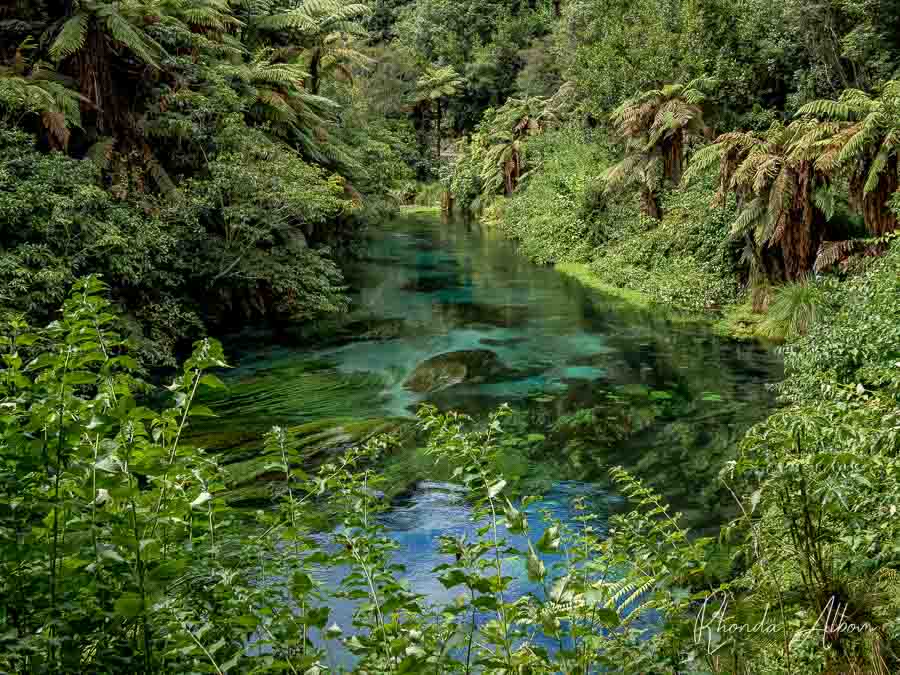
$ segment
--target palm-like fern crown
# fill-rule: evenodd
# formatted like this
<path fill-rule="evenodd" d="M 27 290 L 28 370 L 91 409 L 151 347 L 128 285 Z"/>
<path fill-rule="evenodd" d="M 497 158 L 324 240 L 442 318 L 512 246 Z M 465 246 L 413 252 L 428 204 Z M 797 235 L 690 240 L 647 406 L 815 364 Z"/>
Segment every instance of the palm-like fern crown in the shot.
<path fill-rule="evenodd" d="M 0 109 L 5 108 L 17 114 L 35 114 L 40 116 L 45 127 L 61 148 L 68 144 L 71 127 L 81 126 L 80 103 L 83 99 L 77 92 L 67 86 L 67 80 L 56 72 L 49 64 L 39 61 L 31 64 L 27 57 L 27 52 L 35 45 L 30 39 L 23 42 L 17 50 L 12 66 L 0 67 Z"/>
<path fill-rule="evenodd" d="M 371 11 L 367 4 L 343 0 L 306 0 L 287 11 L 275 13 L 260 19 L 257 24 L 261 29 L 295 32 L 303 36 L 319 39 L 334 33 L 341 33 L 353 36 L 366 36 L 365 27 L 359 22 L 370 15 Z"/>
<path fill-rule="evenodd" d="M 354 47 L 354 39 L 366 35 L 367 31 L 361 21 L 369 16 L 372 10 L 366 4 L 344 0 L 307 0 L 298 6 L 283 12 L 279 12 L 263 17 L 256 24 L 263 30 L 288 32 L 300 49 L 311 50 L 314 59 L 318 62 L 316 74 L 334 72 L 340 79 L 353 80 L 353 68 L 366 70 L 371 66 L 372 60 Z M 314 81 L 314 92 L 318 88 Z"/>
<path fill-rule="evenodd" d="M 496 116 L 490 125 L 489 132 L 492 136 L 497 134 L 510 133 L 517 138 L 522 136 L 539 134 L 549 127 L 559 122 L 564 114 L 566 108 L 557 97 L 527 97 L 522 99 L 510 98 L 498 111 Z"/>
<path fill-rule="evenodd" d="M 125 47 L 144 63 L 156 66 L 164 51 L 145 29 L 145 25 L 160 24 L 175 28 L 193 35 L 194 39 L 217 51 L 223 42 L 228 42 L 227 34 L 243 24 L 234 16 L 228 0 L 74 0 L 72 14 L 63 25 L 50 47 L 50 56 L 58 61 L 74 55 L 84 49 L 91 25 L 99 27 L 115 42 Z"/>
<path fill-rule="evenodd" d="M 429 102 L 438 100 L 445 97 L 452 97 L 459 93 L 465 85 L 465 80 L 458 73 L 452 65 L 438 67 L 428 67 L 423 75 L 417 80 L 415 91 L 416 102 Z"/>
<path fill-rule="evenodd" d="M 829 213 L 828 188 L 824 175 L 815 166 L 815 149 L 832 129 L 810 120 L 799 120 L 787 125 L 776 122 L 765 133 L 733 132 L 720 135 L 714 143 L 697 152 L 685 177 L 688 182 L 718 163 L 719 169 L 719 188 L 716 201 L 721 202 L 730 191 L 738 196 L 740 211 L 732 226 L 732 235 L 736 238 L 745 238 L 759 247 L 781 245 L 792 277 L 802 270 L 808 269 L 810 248 L 815 242 L 818 213 Z M 753 261 L 750 250 L 745 252 L 745 257 Z"/>
<path fill-rule="evenodd" d="M 65 22 L 50 47 L 50 56 L 59 61 L 80 52 L 85 46 L 88 33 L 93 23 L 102 28 L 111 39 L 125 47 L 142 61 L 150 65 L 157 65 L 159 57 L 163 54 L 163 49 L 143 28 L 145 22 L 165 21 L 170 22 L 178 21 L 177 16 L 170 13 L 174 7 L 172 2 L 133 0 L 112 1 L 108 0 L 75 0 L 73 4 L 74 12 Z"/>
<path fill-rule="evenodd" d="M 884 86 L 880 95 L 876 98 L 858 90 L 852 89 L 844 91 L 838 100 L 819 100 L 806 104 L 796 114 L 811 123 L 818 121 L 821 126 L 821 131 L 810 125 L 818 137 L 810 140 L 809 145 L 817 151 L 816 168 L 827 173 L 845 169 L 860 178 L 863 186 L 863 195 L 867 195 L 877 188 L 880 179 L 894 157 L 900 144 L 900 81 L 889 81 Z"/>
<path fill-rule="evenodd" d="M 550 97 L 509 98 L 483 130 L 488 145 L 482 166 L 481 180 L 489 190 L 494 191 L 506 184 L 513 189 L 518 178 L 522 176 L 525 158 L 525 137 L 538 135 L 561 121 L 571 104 L 572 84 L 564 84 L 557 93 Z"/>
<path fill-rule="evenodd" d="M 274 49 L 259 49 L 248 62 L 235 65 L 223 64 L 219 66 L 220 71 L 245 86 L 244 96 L 247 100 L 250 112 L 257 120 L 270 123 L 274 132 L 283 137 L 292 136 L 300 146 L 306 156 L 318 161 L 331 161 L 333 153 L 328 150 L 328 135 L 326 130 L 337 104 L 328 98 L 312 94 L 305 89 L 303 84 L 307 74 L 300 64 L 274 62 Z"/>
<path fill-rule="evenodd" d="M 658 156 L 654 154 L 643 152 L 639 148 L 634 152 L 629 152 L 624 159 L 601 172 L 600 179 L 608 193 L 625 190 L 635 187 L 645 191 L 649 194 L 656 194 L 662 186 L 663 179 L 662 162 Z"/>
<path fill-rule="evenodd" d="M 703 122 L 702 105 L 706 98 L 706 92 L 711 90 L 715 85 L 715 80 L 701 76 L 685 84 L 678 83 L 670 84 L 658 89 L 646 91 L 624 102 L 613 111 L 611 118 L 619 133 L 627 139 L 644 138 L 648 148 L 655 146 L 663 139 L 682 129 L 690 133 L 701 133 L 705 127 Z"/>

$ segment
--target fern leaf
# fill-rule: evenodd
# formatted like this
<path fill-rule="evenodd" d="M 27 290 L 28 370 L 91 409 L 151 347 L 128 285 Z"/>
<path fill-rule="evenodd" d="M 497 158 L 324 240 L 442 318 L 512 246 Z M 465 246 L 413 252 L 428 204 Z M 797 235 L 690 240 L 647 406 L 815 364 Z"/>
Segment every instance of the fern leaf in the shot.
<path fill-rule="evenodd" d="M 843 241 L 823 241 L 819 248 L 814 266 L 815 273 L 819 273 L 826 270 L 839 261 L 846 258 L 849 254 L 858 249 L 861 243 L 856 240 L 845 240 Z"/>
<path fill-rule="evenodd" d="M 823 119 L 827 119 L 845 121 L 853 121 L 856 117 L 856 110 L 850 105 L 844 102 L 829 100 L 817 100 L 806 104 L 799 109 L 796 114 L 799 117 L 813 117 Z"/>
<path fill-rule="evenodd" d="M 688 184 L 701 174 L 706 172 L 715 165 L 721 162 L 724 150 L 724 144 L 720 143 L 714 143 L 703 148 L 693 154 L 687 169 L 683 177 L 685 184 Z"/>
<path fill-rule="evenodd" d="M 735 220 L 732 226 L 732 236 L 737 237 L 741 235 L 749 229 L 753 228 L 760 221 L 767 211 L 765 203 L 761 198 L 757 197 L 743 208 Z"/>
<path fill-rule="evenodd" d="M 50 48 L 50 54 L 53 59 L 58 60 L 64 59 L 82 49 L 85 43 L 88 23 L 88 15 L 84 13 L 77 13 L 66 21 Z"/>
<path fill-rule="evenodd" d="M 147 65 L 157 66 L 156 60 L 163 50 L 158 44 L 148 37 L 140 33 L 120 14 L 112 11 L 106 18 L 106 24 L 111 36 L 118 42 L 127 48 Z"/>

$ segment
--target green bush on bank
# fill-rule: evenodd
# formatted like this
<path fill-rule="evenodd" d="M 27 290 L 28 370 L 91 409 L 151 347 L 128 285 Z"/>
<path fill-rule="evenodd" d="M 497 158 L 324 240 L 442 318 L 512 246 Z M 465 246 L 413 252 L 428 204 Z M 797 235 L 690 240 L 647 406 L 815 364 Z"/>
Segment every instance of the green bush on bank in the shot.
<path fill-rule="evenodd" d="M 710 180 L 666 193 L 662 203 L 664 216 L 660 222 L 638 217 L 633 210 L 630 219 L 620 221 L 618 230 L 594 255 L 589 268 L 603 281 L 617 287 L 637 290 L 661 302 L 685 309 L 704 310 L 732 303 L 738 297 L 739 287 L 732 248 L 729 242 L 729 229 L 734 217 L 733 201 L 724 207 L 712 207 L 715 189 Z"/>
<path fill-rule="evenodd" d="M 606 227 L 612 215 L 598 212 L 597 207 L 601 199 L 599 192 L 599 176 L 607 161 L 602 152 L 592 144 L 588 143 L 580 129 L 564 129 L 549 132 L 528 141 L 528 162 L 532 169 L 523 187 L 502 203 L 502 216 L 495 217 L 499 228 L 509 236 L 519 241 L 522 253 L 540 264 L 559 262 L 583 262 L 590 258 L 594 249 L 607 238 Z"/>
<path fill-rule="evenodd" d="M 0 125 L 0 287 L 0 307 L 25 312 L 31 320 L 46 321 L 56 311 L 75 278 L 88 273 L 102 274 L 132 321 L 131 331 L 141 339 L 140 355 L 147 365 L 173 365 L 176 345 L 197 339 L 207 324 L 222 329 L 236 328 L 251 320 L 307 319 L 344 308 L 343 277 L 327 248 L 312 243 L 340 238 L 340 226 L 354 210 L 340 178 L 303 160 L 296 152 L 233 117 L 225 119 L 215 138 L 217 151 L 210 155 L 205 174 L 183 181 L 177 190 L 165 196 L 105 189 L 101 168 L 91 160 L 77 160 L 58 153 L 40 153 L 30 135 Z"/>

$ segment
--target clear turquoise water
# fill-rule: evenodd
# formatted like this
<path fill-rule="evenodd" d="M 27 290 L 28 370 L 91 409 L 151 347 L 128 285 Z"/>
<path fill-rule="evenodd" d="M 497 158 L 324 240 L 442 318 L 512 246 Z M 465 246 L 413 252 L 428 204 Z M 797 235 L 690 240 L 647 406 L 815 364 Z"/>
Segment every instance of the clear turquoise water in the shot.
<path fill-rule="evenodd" d="M 346 334 L 325 347 L 310 348 L 276 336 L 240 336 L 225 344 L 237 367 L 227 375 L 233 395 L 216 405 L 224 420 L 243 433 L 262 433 L 272 424 L 295 424 L 333 416 L 375 417 L 411 414 L 423 400 L 478 415 L 506 401 L 525 410 L 534 430 L 544 433 L 561 417 L 582 410 L 605 410 L 612 396 L 636 421 L 637 427 L 616 442 L 596 441 L 589 428 L 585 439 L 551 438 L 519 473 L 536 477 L 546 488 L 546 500 L 538 505 L 568 521 L 573 494 L 588 494 L 602 518 L 620 502 L 604 480 L 609 464 L 625 464 L 657 487 L 699 525 L 718 523 L 725 507 L 716 487 L 716 475 L 749 425 L 762 418 L 774 402 L 766 386 L 782 377 L 779 357 L 763 348 L 716 337 L 705 325 L 672 320 L 660 313 L 633 309 L 549 268 L 534 265 L 516 253 L 515 245 L 477 227 L 424 216 L 373 232 L 367 258 L 353 268 L 348 279 L 355 290 Z M 447 593 L 429 572 L 443 560 L 436 547 L 439 535 L 471 533 L 474 529 L 466 502 L 453 489 L 424 475 L 394 506 L 385 521 L 397 541 L 411 587 L 439 602 Z M 415 394 L 403 386 L 406 379 L 424 360 L 450 351 L 492 349 L 506 369 L 501 377 L 482 382 L 464 383 L 429 394 Z M 339 623 L 346 623 L 350 608 L 334 607 Z M 530 590 L 524 577 L 516 592 Z M 357 339 L 368 330 L 375 339 Z"/>

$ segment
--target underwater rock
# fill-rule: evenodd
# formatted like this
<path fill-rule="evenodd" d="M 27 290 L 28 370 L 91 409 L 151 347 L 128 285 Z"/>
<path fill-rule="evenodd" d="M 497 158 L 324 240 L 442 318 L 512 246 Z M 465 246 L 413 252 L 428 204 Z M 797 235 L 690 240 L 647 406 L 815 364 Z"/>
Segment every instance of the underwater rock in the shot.
<path fill-rule="evenodd" d="M 495 353 L 489 350 L 463 350 L 443 354 L 433 357 L 419 364 L 403 385 L 408 389 L 418 393 L 428 393 L 466 382 L 473 383 L 483 382 L 488 379 L 497 377 L 507 371 Z"/>
<path fill-rule="evenodd" d="M 496 305 L 474 302 L 465 302 L 446 300 L 441 300 L 433 304 L 432 309 L 435 319 L 446 325 L 472 327 L 480 326 L 489 327 L 511 328 L 524 326 L 528 321 L 531 310 L 527 305 Z"/>
<path fill-rule="evenodd" d="M 499 338 L 501 339 L 489 338 L 481 338 L 480 343 L 490 346 L 511 346 L 527 342 L 530 338 L 523 336 L 517 336 L 519 337 Z"/>

